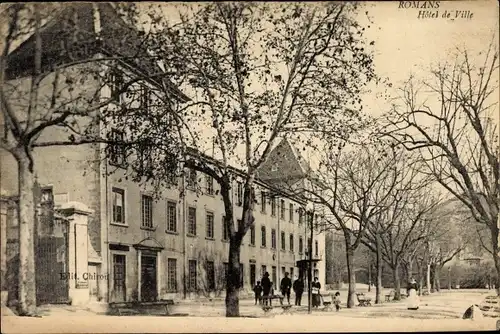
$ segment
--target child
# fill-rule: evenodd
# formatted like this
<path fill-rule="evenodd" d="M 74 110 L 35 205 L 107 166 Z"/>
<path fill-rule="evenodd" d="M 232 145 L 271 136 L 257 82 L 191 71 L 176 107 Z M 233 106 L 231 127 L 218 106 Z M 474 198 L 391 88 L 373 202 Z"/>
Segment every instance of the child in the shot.
<path fill-rule="evenodd" d="M 257 305 L 257 303 L 261 304 L 262 302 L 262 293 L 263 289 L 261 285 L 260 286 L 260 281 L 257 281 L 256 284 L 253 289 L 255 296 L 255 305 Z"/>
<path fill-rule="evenodd" d="M 334 301 L 333 301 L 337 312 L 338 311 L 340 310 L 340 293 L 337 291 L 334 296 Z"/>

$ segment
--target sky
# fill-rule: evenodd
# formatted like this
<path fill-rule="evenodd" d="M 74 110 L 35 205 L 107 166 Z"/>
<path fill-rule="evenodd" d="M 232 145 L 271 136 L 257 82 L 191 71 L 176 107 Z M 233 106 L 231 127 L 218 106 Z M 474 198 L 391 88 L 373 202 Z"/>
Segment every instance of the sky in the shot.
<path fill-rule="evenodd" d="M 381 76 L 387 76 L 395 86 L 400 82 L 408 78 L 410 74 L 422 75 L 430 65 L 446 60 L 451 60 L 450 56 L 456 47 L 463 47 L 473 51 L 487 48 L 492 40 L 498 46 L 498 13 L 498 1 L 477 1 L 430 1 L 439 3 L 439 9 L 400 8 L 400 1 L 372 2 L 364 2 L 366 10 L 360 15 L 362 20 L 366 21 L 365 11 L 367 11 L 373 22 L 365 35 L 368 39 L 375 41 L 375 56 L 374 60 L 377 73 Z M 366 105 L 372 113 L 379 114 L 387 107 L 382 100 L 373 98 L 373 94 L 365 97 Z M 445 12 L 451 13 L 450 18 L 455 17 L 457 11 L 462 11 L 458 14 L 470 13 L 473 17 L 467 18 L 448 19 L 442 17 Z M 438 18 L 419 18 L 420 11 L 438 12 Z M 422 6 L 425 1 L 416 1 Z M 403 8 L 410 1 L 404 1 Z"/>

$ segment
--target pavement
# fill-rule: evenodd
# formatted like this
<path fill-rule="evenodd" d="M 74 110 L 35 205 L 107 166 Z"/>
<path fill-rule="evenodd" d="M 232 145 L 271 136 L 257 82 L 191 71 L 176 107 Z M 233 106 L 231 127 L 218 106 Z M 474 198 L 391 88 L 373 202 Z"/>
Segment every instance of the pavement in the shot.
<path fill-rule="evenodd" d="M 283 314 L 281 307 L 276 307 L 267 314 L 259 307 L 255 306 L 253 300 L 246 299 L 240 300 L 240 318 L 225 318 L 224 300 L 206 301 L 202 302 L 184 301 L 177 304 L 172 311 L 176 313 L 185 313 L 189 315 L 180 317 L 150 316 L 104 316 L 82 307 L 54 305 L 40 307 L 41 318 L 28 318 L 9 315 L 2 310 L 2 333 L 90 332 L 94 333 L 129 332 L 137 331 L 144 332 L 239 332 L 243 333 L 269 331 L 277 332 L 318 331 L 364 331 L 368 332 L 377 331 L 392 332 L 390 331 L 495 330 L 497 318 L 486 318 L 479 320 L 465 320 L 461 319 L 466 308 L 473 304 L 479 304 L 492 291 L 456 291 L 452 290 L 421 297 L 420 307 L 417 311 L 407 310 L 405 301 L 385 303 L 368 307 L 342 308 L 339 312 L 314 310 L 312 314 L 307 314 L 307 306 L 293 307 L 291 315 Z M 307 305 L 307 298 L 302 302 Z M 272 305 L 279 305 L 278 301 Z"/>

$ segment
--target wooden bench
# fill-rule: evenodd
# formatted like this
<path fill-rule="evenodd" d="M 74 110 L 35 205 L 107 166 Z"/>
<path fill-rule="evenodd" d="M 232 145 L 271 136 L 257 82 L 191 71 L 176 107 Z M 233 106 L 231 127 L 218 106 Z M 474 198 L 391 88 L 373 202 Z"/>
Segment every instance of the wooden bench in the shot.
<path fill-rule="evenodd" d="M 392 298 L 393 299 L 394 299 L 395 293 L 395 291 L 393 290 L 391 290 L 390 293 L 385 295 L 385 300 L 386 302 L 390 302 Z"/>
<path fill-rule="evenodd" d="M 275 299 L 279 299 L 280 303 L 280 305 L 283 305 L 283 301 L 285 297 L 280 295 L 272 295 L 270 296 L 262 296 L 262 301 L 264 305 L 266 301 L 269 301 L 271 305 L 272 304 L 272 300 Z"/>
<path fill-rule="evenodd" d="M 159 315 L 170 316 L 171 314 L 169 306 L 174 305 L 174 300 L 160 300 L 162 301 L 148 302 L 125 302 L 109 303 L 110 310 L 116 310 L 112 313 L 122 316 L 123 315 L 138 315 L 142 314 L 153 315 Z"/>
<path fill-rule="evenodd" d="M 292 305 L 281 305 L 281 306 L 283 310 L 283 314 L 292 314 L 291 311 Z"/>
<path fill-rule="evenodd" d="M 371 298 L 364 295 L 364 293 L 356 293 L 356 294 L 359 304 L 358 306 L 371 306 Z"/>
<path fill-rule="evenodd" d="M 330 294 L 326 296 L 321 296 L 323 303 L 323 307 L 324 305 L 323 311 L 329 311 L 333 310 L 333 299 Z"/>
<path fill-rule="evenodd" d="M 272 306 L 264 305 L 262 305 L 262 308 L 263 310 L 266 314 L 270 312 L 273 308 Z"/>

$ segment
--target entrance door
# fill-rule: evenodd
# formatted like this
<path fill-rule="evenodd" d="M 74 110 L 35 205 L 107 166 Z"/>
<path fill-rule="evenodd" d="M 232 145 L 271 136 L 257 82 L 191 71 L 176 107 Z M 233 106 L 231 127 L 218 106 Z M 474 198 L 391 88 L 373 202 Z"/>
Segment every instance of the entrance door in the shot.
<path fill-rule="evenodd" d="M 126 259 L 125 255 L 117 254 L 113 254 L 113 302 L 121 302 L 125 301 L 126 297 L 126 287 L 125 283 L 126 267 Z"/>
<path fill-rule="evenodd" d="M 255 285 L 256 281 L 256 265 L 254 264 L 250 264 L 250 282 L 252 289 Z"/>
<path fill-rule="evenodd" d="M 156 268 L 156 256 L 146 256 L 142 255 L 141 258 L 141 301 L 155 301 L 157 298 L 157 291 Z"/>

